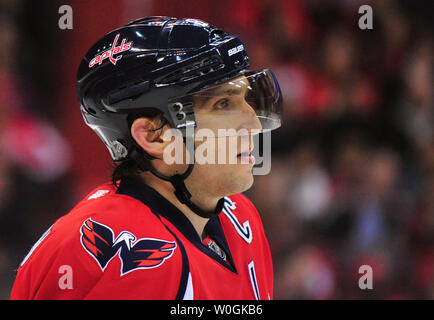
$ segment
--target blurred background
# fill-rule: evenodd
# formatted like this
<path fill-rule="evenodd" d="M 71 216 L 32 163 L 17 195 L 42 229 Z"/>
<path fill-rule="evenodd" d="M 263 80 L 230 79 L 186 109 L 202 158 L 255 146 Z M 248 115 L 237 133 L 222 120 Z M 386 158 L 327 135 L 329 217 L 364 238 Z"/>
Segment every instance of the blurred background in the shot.
<path fill-rule="evenodd" d="M 246 194 L 257 207 L 262 217 L 274 260 L 276 299 L 434 299 L 434 118 L 433 95 L 433 2 L 429 0 L 383 0 L 379 1 L 341 0 L 250 0 L 184 1 L 162 0 L 86 1 L 42 1 L 0 0 L 0 299 L 8 299 L 18 265 L 31 247 L 48 227 L 95 187 L 109 180 L 112 166 L 108 152 L 98 138 L 83 122 L 77 103 L 75 84 L 76 69 L 87 49 L 105 33 L 141 16 L 159 15 L 200 18 L 241 37 L 250 56 L 253 68 L 269 67 L 277 74 L 284 98 L 284 126 L 274 132 L 272 138 L 272 169 L 268 176 L 256 176 L 254 185 Z M 373 30 L 360 30 L 358 9 L 365 3 L 373 8 Z M 58 25 L 60 6 L 67 4 L 73 8 L 73 30 L 61 30 Z M 361 290 L 358 285 L 360 266 L 366 264 L 373 268 L 373 290 Z"/>

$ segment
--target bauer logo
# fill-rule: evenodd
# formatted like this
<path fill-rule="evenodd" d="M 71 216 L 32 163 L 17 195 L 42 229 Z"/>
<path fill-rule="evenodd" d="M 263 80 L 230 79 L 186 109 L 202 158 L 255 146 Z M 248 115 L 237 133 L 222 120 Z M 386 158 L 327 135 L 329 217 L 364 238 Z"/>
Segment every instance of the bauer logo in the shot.
<path fill-rule="evenodd" d="M 238 46 L 228 50 L 228 56 L 231 56 L 235 54 L 244 50 L 244 49 L 243 45 L 238 45 Z"/>
<path fill-rule="evenodd" d="M 119 55 L 115 57 L 113 57 L 117 54 L 130 50 L 132 45 L 132 42 L 126 42 L 126 38 L 122 39 L 121 43 L 117 47 L 117 43 L 120 35 L 118 34 L 117 34 L 110 49 L 103 52 L 95 57 L 90 61 L 89 66 L 90 68 L 97 64 L 101 65 L 104 60 L 108 58 L 110 62 L 116 65 L 117 61 L 121 59 L 123 55 Z"/>

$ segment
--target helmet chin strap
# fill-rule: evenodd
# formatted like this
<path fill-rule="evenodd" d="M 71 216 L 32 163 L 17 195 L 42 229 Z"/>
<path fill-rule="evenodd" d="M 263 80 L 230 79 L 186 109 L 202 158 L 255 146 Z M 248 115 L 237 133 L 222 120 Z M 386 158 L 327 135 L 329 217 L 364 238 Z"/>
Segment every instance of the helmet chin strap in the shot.
<path fill-rule="evenodd" d="M 202 209 L 191 201 L 192 194 L 188 190 L 184 182 L 191 173 L 194 167 L 194 162 L 190 164 L 185 172 L 181 174 L 176 174 L 172 176 L 166 176 L 159 172 L 151 165 L 149 171 L 157 177 L 163 180 L 171 182 L 175 189 L 174 193 L 178 200 L 189 208 L 196 214 L 204 218 L 211 218 L 216 216 L 222 211 L 224 202 L 224 198 L 221 198 L 218 202 L 214 211 L 206 211 Z M 184 136 L 184 143 L 190 155 L 190 159 L 194 159 L 194 154 L 191 149 L 186 142 L 186 138 Z M 150 156 L 140 148 L 140 149 L 145 156 Z M 195 147 L 193 143 L 193 151 Z"/>
<path fill-rule="evenodd" d="M 182 174 L 176 174 L 172 176 L 166 176 L 162 174 L 157 171 L 152 167 L 149 171 L 157 177 L 163 180 L 171 182 L 175 189 L 174 193 L 177 198 L 180 202 L 188 207 L 196 214 L 204 218 L 211 218 L 218 215 L 222 211 L 224 202 L 224 198 L 221 198 L 218 202 L 216 207 L 214 211 L 206 211 L 202 209 L 192 202 L 191 199 L 192 195 L 188 190 L 184 182 L 186 178 L 190 175 L 193 169 L 194 165 L 193 163 L 188 166 L 186 171 Z"/>
<path fill-rule="evenodd" d="M 184 182 L 191 173 L 194 167 L 194 162 L 190 164 L 185 172 L 181 174 L 176 174 L 172 176 L 167 176 L 159 172 L 151 165 L 147 168 L 152 174 L 161 179 L 167 181 L 171 182 L 175 189 L 174 193 L 178 200 L 189 208 L 196 214 L 204 218 L 211 218 L 216 216 L 222 211 L 224 202 L 224 198 L 219 199 L 219 200 L 214 211 L 206 211 L 202 209 L 192 202 L 191 199 L 192 195 L 188 190 Z M 143 157 L 149 160 L 157 159 L 143 150 L 135 141 L 136 140 L 132 138 L 133 144 L 137 147 L 131 150 L 132 153 L 138 152 L 140 156 L 138 158 Z M 184 136 L 184 143 L 190 155 L 190 159 L 194 159 L 194 154 L 191 149 L 186 142 L 186 138 Z M 160 129 L 167 123 L 164 123 L 161 127 L 151 131 L 155 131 Z M 193 142 L 193 151 L 195 147 Z"/>

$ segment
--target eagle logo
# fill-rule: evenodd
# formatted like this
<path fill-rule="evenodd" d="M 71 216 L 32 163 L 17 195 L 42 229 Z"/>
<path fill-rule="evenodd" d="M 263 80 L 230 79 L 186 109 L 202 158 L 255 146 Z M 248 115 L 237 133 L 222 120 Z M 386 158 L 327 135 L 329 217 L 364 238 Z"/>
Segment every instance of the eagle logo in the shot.
<path fill-rule="evenodd" d="M 96 260 L 103 272 L 108 264 L 120 250 L 119 256 L 121 260 L 121 276 L 137 269 L 146 269 L 158 267 L 167 259 L 171 257 L 176 247 L 176 242 L 165 241 L 160 239 L 146 238 L 136 239 L 135 235 L 128 231 L 122 231 L 115 239 L 113 230 L 105 225 L 89 219 L 85 220 L 81 228 L 81 242 L 86 251 Z"/>

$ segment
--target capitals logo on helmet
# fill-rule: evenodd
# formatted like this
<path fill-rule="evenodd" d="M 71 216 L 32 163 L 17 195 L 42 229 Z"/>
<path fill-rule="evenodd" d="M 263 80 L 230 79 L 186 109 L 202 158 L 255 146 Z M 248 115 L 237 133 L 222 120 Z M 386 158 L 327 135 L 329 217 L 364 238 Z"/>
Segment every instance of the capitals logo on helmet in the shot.
<path fill-rule="evenodd" d="M 118 54 L 122 52 L 130 50 L 132 45 L 132 42 L 125 43 L 126 39 L 124 38 L 119 46 L 116 46 L 117 42 L 119 38 L 120 34 L 117 34 L 110 49 L 98 55 L 90 61 L 89 66 L 90 68 L 97 64 L 101 65 L 101 64 L 104 60 L 108 58 L 110 62 L 114 65 L 116 65 L 116 62 L 122 58 L 122 55 L 118 55 L 117 57 L 114 57 L 115 54 Z"/>

